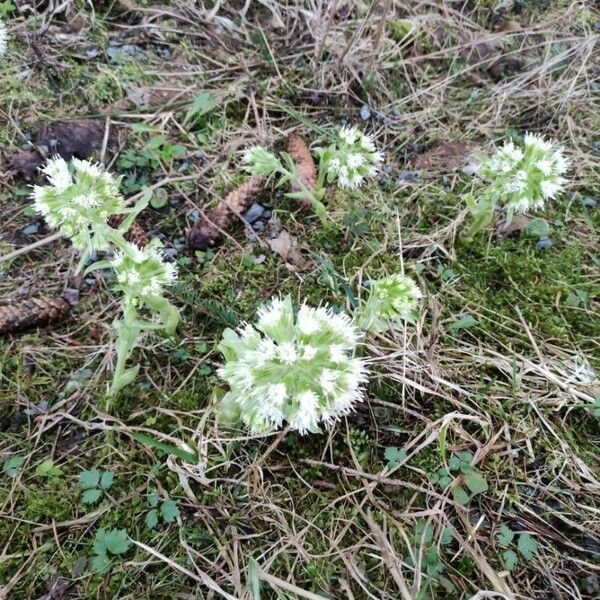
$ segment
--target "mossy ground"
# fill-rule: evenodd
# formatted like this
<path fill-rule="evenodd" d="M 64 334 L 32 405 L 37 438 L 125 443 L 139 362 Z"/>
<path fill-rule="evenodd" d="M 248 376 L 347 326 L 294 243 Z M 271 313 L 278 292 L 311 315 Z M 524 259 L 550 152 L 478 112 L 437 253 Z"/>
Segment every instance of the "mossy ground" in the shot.
<path fill-rule="evenodd" d="M 390 16 L 377 5 L 354 2 L 312 20 L 303 3 L 221 7 L 214 15 L 187 2 L 87 4 L 73 1 L 58 12 L 6 9 L 11 38 L 0 94 L 6 125 L 0 132 L 3 166 L 43 121 L 104 118 L 122 134 L 117 148 L 106 153 L 129 195 L 166 178 L 197 174 L 194 180 L 165 183 L 167 205 L 143 211 L 141 224 L 169 248 L 177 247 L 195 209 L 212 206 L 230 186 L 241 183 L 238 149 L 255 142 L 283 147 L 286 134 L 294 127 L 316 146 L 344 121 L 369 129 L 386 152 L 387 171 L 357 192 L 327 191 L 329 222 L 325 226 L 268 186 L 260 200 L 274 208 L 273 218 L 303 245 L 308 267 L 297 273 L 266 246 L 266 233 L 249 242 L 240 226 L 215 251 L 176 254 L 182 280 L 172 293 L 183 319 L 175 340 L 147 336 L 132 358 L 142 364 L 140 378 L 106 411 L 104 394 L 113 358 L 110 327 L 119 305 L 104 274 L 82 281 L 78 306 L 65 324 L 2 339 L 0 347 L 0 458 L 22 457 L 17 469 L 0 473 L 0 596 L 18 599 L 40 598 L 57 578 L 66 583 L 72 598 L 215 598 L 201 580 L 206 574 L 233 598 L 401 598 L 403 583 L 413 598 L 466 598 L 488 589 L 512 598 L 578 597 L 596 598 L 600 541 L 598 518 L 598 418 L 590 404 L 598 390 L 600 320 L 598 316 L 600 207 L 584 206 L 583 198 L 600 199 L 597 94 L 598 11 L 591 2 L 580 2 L 586 18 L 563 2 L 516 3 L 510 11 L 487 1 L 459 3 L 454 11 L 401 2 Z M 290 433 L 259 439 L 217 428 L 212 407 L 220 358 L 216 348 L 224 327 L 252 318 L 258 305 L 276 293 L 350 310 L 364 280 L 402 269 L 417 278 L 426 295 L 417 324 L 365 340 L 373 374 L 366 401 L 334 431 L 303 437 Z M 399 173 L 413 170 L 408 161 L 442 141 L 459 141 L 488 151 L 492 142 L 528 129 L 560 139 L 575 161 L 569 190 L 542 215 L 551 226 L 552 247 L 542 250 L 525 230 L 499 242 L 492 227 L 467 246 L 457 236 L 465 222 L 463 195 L 477 184 L 458 169 L 435 168 L 409 183 Z M 66 242 L 54 242 L 0 266 L 2 296 L 59 295 L 70 283 L 75 262 Z M 50 233 L 31 212 L 27 180 L 1 178 L 2 253 Z M 466 507 L 456 504 L 454 492 L 432 480 L 453 455 L 468 451 L 488 490 L 473 494 Z M 102 575 L 88 567 L 98 529 L 122 528 L 137 542 Z M 83 504 L 79 473 L 93 467 L 113 471 L 115 483 L 96 505 Z M 151 489 L 178 502 L 180 517 L 151 530 L 145 525 Z M 196 470 L 133 437 L 142 433 L 172 444 L 182 440 L 200 454 Z M 149 152 L 149 141 L 158 134 L 186 149 L 180 158 Z M 205 90 L 217 100 L 214 108 L 197 118 L 187 116 L 194 97 Z M 143 104 L 141 91 L 148 88 L 181 92 L 176 100 Z M 537 551 L 527 559 L 516 544 L 524 531 L 537 541 Z M 506 549 L 497 538 L 503 524 L 516 534 Z M 50 458 L 62 472 L 46 476 L 40 466 Z M 519 563 L 509 572 L 505 551 L 515 551 Z M 39 235 L 28 238 L 21 230 L 35 221 Z"/>

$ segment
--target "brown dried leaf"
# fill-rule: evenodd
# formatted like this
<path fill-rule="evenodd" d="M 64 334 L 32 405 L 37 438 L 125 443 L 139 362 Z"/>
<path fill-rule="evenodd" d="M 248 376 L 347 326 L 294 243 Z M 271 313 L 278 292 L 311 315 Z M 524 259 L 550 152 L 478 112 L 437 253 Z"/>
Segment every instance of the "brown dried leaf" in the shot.
<path fill-rule="evenodd" d="M 88 121 L 58 122 L 43 126 L 39 131 L 35 144 L 35 149 L 29 150 L 23 150 L 15 153 L 11 159 L 11 165 L 13 169 L 27 178 L 32 178 L 38 168 L 44 164 L 48 156 L 58 155 L 67 160 L 76 157 L 82 159 L 88 158 L 94 151 L 102 146 L 104 138 L 105 127 L 103 123 L 87 120 Z"/>
<path fill-rule="evenodd" d="M 222 238 L 223 232 L 233 223 L 237 221 L 239 215 L 246 210 L 262 190 L 265 181 L 265 177 L 251 177 L 244 184 L 230 192 L 225 198 L 221 200 L 215 208 L 208 212 L 200 222 L 188 230 L 187 235 L 188 246 L 193 250 L 204 250 L 215 245 Z"/>
<path fill-rule="evenodd" d="M 514 233 L 521 231 L 527 228 L 532 219 L 526 215 L 518 213 L 514 215 L 508 226 L 504 228 L 504 222 L 500 225 L 498 227 L 496 231 L 496 238 L 500 241 L 504 240 Z"/>
<path fill-rule="evenodd" d="M 295 164 L 298 175 L 304 186 L 310 190 L 314 190 L 317 182 L 317 168 L 309 149 L 303 138 L 296 134 L 292 134 L 288 139 L 287 146 L 287 150 Z M 310 200 L 304 199 L 299 201 L 303 209 L 310 209 Z M 292 182 L 291 187 L 293 192 L 297 192 L 301 191 L 300 187 Z"/>
<path fill-rule="evenodd" d="M 459 142 L 441 142 L 427 151 L 416 156 L 412 161 L 413 166 L 417 169 L 421 169 L 430 171 L 449 172 L 461 167 L 465 162 L 472 149 L 471 147 Z"/>
<path fill-rule="evenodd" d="M 296 239 L 287 230 L 281 230 L 276 238 L 266 240 L 270 249 L 281 257 L 284 261 L 289 270 L 296 272 L 305 270 L 309 267 L 310 263 L 307 259 L 305 259 L 301 252 L 302 247 L 298 243 Z"/>
<path fill-rule="evenodd" d="M 0 307 L 0 335 L 21 331 L 44 325 L 61 320 L 69 314 L 71 307 L 69 303 L 64 298 L 58 297 L 52 298 L 31 298 L 19 301 L 18 304 L 7 304 Z"/>

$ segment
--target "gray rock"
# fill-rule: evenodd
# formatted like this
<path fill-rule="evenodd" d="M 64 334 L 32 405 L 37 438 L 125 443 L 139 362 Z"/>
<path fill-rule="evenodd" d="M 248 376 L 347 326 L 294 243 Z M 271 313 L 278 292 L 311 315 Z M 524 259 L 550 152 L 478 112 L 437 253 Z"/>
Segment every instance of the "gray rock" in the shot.
<path fill-rule="evenodd" d="M 187 245 L 186 240 L 183 238 L 175 238 L 173 241 L 173 246 L 177 251 L 181 251 L 185 249 L 186 249 Z"/>
<path fill-rule="evenodd" d="M 33 223 L 23 228 L 22 232 L 24 235 L 29 236 L 37 234 L 39 230 L 39 224 L 35 223 Z"/>
<path fill-rule="evenodd" d="M 552 240 L 550 238 L 543 236 L 545 237 L 540 237 L 539 241 L 536 244 L 536 248 L 540 250 L 545 250 L 551 248 L 553 244 Z"/>
<path fill-rule="evenodd" d="M 257 203 L 253 203 L 245 213 L 244 212 L 243 218 L 246 223 L 251 224 L 258 220 L 263 214 L 265 210 L 263 206 Z"/>
<path fill-rule="evenodd" d="M 258 233 L 264 231 L 265 227 L 265 223 L 261 221 L 255 221 L 252 225 L 252 229 Z"/>
<path fill-rule="evenodd" d="M 582 199 L 582 205 L 587 208 L 594 208 L 597 206 L 597 202 L 594 198 L 590 197 L 587 197 Z"/>
<path fill-rule="evenodd" d="M 201 214 L 199 210 L 197 209 L 193 209 L 188 215 L 188 220 L 193 224 L 197 224 L 201 219 Z"/>
<path fill-rule="evenodd" d="M 367 120 L 371 118 L 372 114 L 371 108 L 366 104 L 364 104 L 361 109 L 360 111 L 360 115 L 361 119 L 366 121 Z"/>
<path fill-rule="evenodd" d="M 420 184 L 421 180 L 419 176 L 415 173 L 410 171 L 401 171 L 398 177 L 399 181 L 405 183 L 411 183 Z"/>
<path fill-rule="evenodd" d="M 163 255 L 168 258 L 174 258 L 177 256 L 178 252 L 179 251 L 175 248 L 168 248 L 163 250 Z"/>

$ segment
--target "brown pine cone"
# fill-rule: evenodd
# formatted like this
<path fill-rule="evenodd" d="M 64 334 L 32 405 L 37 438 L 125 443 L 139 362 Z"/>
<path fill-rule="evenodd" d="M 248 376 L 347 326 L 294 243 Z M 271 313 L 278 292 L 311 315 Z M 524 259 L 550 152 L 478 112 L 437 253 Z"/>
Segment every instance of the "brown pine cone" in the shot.
<path fill-rule="evenodd" d="M 55 322 L 63 319 L 69 314 L 71 307 L 68 301 L 60 297 L 53 297 L 49 298 L 32 298 L 21 300 L 16 303 L 8 304 L 0 306 L 0 335 L 21 331 Z"/>
<path fill-rule="evenodd" d="M 317 181 L 317 168 L 309 149 L 304 139 L 297 134 L 291 134 L 288 139 L 287 146 L 287 150 L 295 163 L 298 176 L 306 188 L 312 191 L 315 189 Z M 303 209 L 308 209 L 311 202 L 307 199 L 301 199 L 300 204 Z M 302 190 L 291 181 L 291 187 L 293 192 L 298 192 Z"/>
<path fill-rule="evenodd" d="M 150 240 L 147 234 L 141 225 L 136 221 L 134 221 L 128 231 L 126 232 L 125 237 L 128 241 L 135 244 L 140 248 L 142 248 L 148 244 Z M 125 218 L 125 215 L 113 215 L 109 220 L 109 225 L 114 228 L 118 228 Z"/>
<path fill-rule="evenodd" d="M 226 197 L 219 202 L 215 208 L 207 212 L 205 218 L 188 230 L 187 239 L 189 248 L 193 250 L 204 250 L 215 245 L 221 238 L 223 233 L 232 223 L 236 221 L 239 215 L 247 209 L 263 188 L 265 177 L 254 176 L 248 179 L 244 184 L 228 193 Z"/>

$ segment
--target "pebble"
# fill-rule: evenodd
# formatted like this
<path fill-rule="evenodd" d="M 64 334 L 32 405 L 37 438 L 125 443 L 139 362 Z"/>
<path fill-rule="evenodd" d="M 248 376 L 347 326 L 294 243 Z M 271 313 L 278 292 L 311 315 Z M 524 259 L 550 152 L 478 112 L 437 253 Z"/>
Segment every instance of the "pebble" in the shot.
<path fill-rule="evenodd" d="M 364 104 L 361 109 L 360 111 L 360 115 L 361 119 L 366 121 L 366 120 L 370 119 L 372 115 L 371 108 L 366 104 Z"/>
<path fill-rule="evenodd" d="M 261 221 L 256 221 L 251 225 L 252 229 L 258 233 L 261 233 L 265 228 L 265 223 Z"/>
<path fill-rule="evenodd" d="M 262 218 L 262 219 L 266 221 L 270 219 L 272 215 L 272 209 L 270 208 L 266 208 L 263 213 Z"/>
<path fill-rule="evenodd" d="M 595 140 L 597 141 L 592 142 L 591 147 L 596 150 L 600 150 L 600 140 Z"/>
<path fill-rule="evenodd" d="M 142 48 L 137 45 L 125 44 L 121 46 L 113 45 L 109 45 L 107 49 L 106 48 L 106 53 L 111 60 L 114 61 L 118 60 L 120 55 L 125 55 L 135 59 L 139 59 L 143 57 L 143 52 Z"/>
<path fill-rule="evenodd" d="M 544 250 L 548 249 L 552 247 L 553 243 L 551 239 L 545 236 L 544 237 L 540 237 L 539 241 L 536 244 L 536 248 L 540 250 Z"/>
<path fill-rule="evenodd" d="M 188 215 L 188 220 L 193 224 L 197 224 L 201 219 L 201 214 L 199 210 L 197 209 L 193 209 Z"/>
<path fill-rule="evenodd" d="M 164 59 L 168 59 L 170 58 L 172 54 L 170 49 L 168 48 L 162 48 L 160 47 L 156 49 L 156 51 L 157 55 Z"/>
<path fill-rule="evenodd" d="M 419 176 L 415 173 L 411 171 L 403 171 L 399 174 L 398 178 L 400 182 L 420 184 L 421 180 Z"/>
<path fill-rule="evenodd" d="M 26 142 L 21 145 L 21 149 L 24 150 L 29 150 L 33 149 L 34 145 L 30 142 Z"/>
<path fill-rule="evenodd" d="M 253 203 L 249 208 L 243 215 L 243 219 L 246 223 L 251 224 L 253 223 L 263 216 L 265 210 L 263 206 L 257 203 Z"/>
<path fill-rule="evenodd" d="M 582 199 L 582 205 L 587 208 L 594 208 L 597 206 L 597 202 L 594 198 L 590 197 L 587 197 Z"/>
<path fill-rule="evenodd" d="M 173 241 L 173 246 L 177 251 L 181 251 L 185 249 L 186 249 L 187 245 L 185 238 L 175 238 Z"/>
<path fill-rule="evenodd" d="M 39 224 L 35 223 L 34 223 L 25 227 L 22 231 L 23 235 L 29 236 L 37 234 L 39 230 Z"/>
<path fill-rule="evenodd" d="M 163 255 L 168 258 L 174 258 L 177 256 L 178 252 L 179 251 L 175 248 L 168 248 L 163 250 Z"/>

